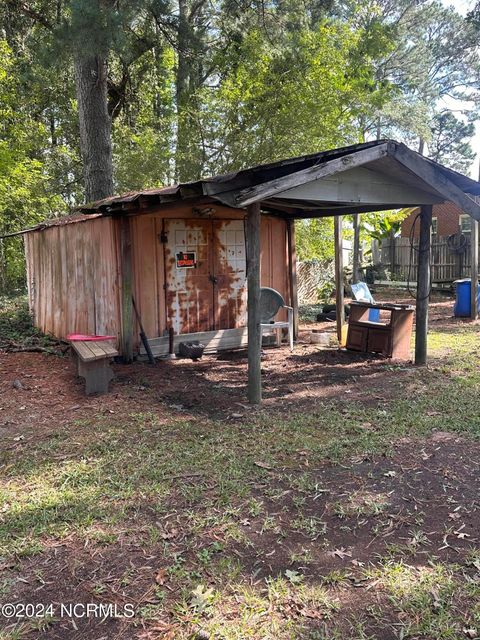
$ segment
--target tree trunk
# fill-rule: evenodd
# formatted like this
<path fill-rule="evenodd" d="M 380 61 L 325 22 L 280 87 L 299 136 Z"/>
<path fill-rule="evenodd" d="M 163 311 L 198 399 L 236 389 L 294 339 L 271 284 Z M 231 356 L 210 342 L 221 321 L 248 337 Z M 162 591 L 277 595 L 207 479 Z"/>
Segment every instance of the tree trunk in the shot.
<path fill-rule="evenodd" d="M 111 121 L 108 111 L 107 88 L 107 62 L 105 57 L 98 55 L 83 56 L 77 47 L 74 56 L 74 61 L 80 132 L 80 146 L 83 163 L 83 168 L 85 187 L 85 198 L 87 202 L 102 199 L 113 194 L 113 173 L 111 131 Z"/>
<path fill-rule="evenodd" d="M 5 257 L 4 244 L 5 240 L 0 239 L 0 295 L 6 294 L 6 262 Z M 4 231 L 2 229 L 0 233 Z"/>
<path fill-rule="evenodd" d="M 178 0 L 179 16 L 177 42 L 177 52 L 178 58 L 176 74 L 176 96 L 177 118 L 177 132 L 175 166 L 176 164 L 176 178 L 178 182 L 186 181 L 190 179 L 188 162 L 189 148 L 189 115 L 188 111 L 189 93 L 189 69 L 188 58 L 190 27 L 188 22 L 187 9 L 187 0 Z"/>
<path fill-rule="evenodd" d="M 201 38 L 195 25 L 195 14 L 192 9 L 192 3 L 188 0 L 178 0 L 179 14 L 177 40 L 176 99 L 177 117 L 177 127 L 175 165 L 176 181 L 184 182 L 200 178 L 203 170 L 204 157 L 202 139 L 196 115 L 200 110 L 196 93 L 202 82 L 201 66 L 198 61 L 206 54 L 199 44 L 199 38 Z"/>

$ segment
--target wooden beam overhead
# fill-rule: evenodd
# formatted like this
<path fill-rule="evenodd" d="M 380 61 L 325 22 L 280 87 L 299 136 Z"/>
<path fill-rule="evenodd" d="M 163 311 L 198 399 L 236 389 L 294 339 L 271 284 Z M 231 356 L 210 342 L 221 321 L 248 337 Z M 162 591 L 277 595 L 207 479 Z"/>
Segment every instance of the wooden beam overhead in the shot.
<path fill-rule="evenodd" d="M 422 180 L 418 179 L 407 182 L 399 176 L 386 174 L 375 169 L 375 165 L 382 165 L 378 162 L 369 165 L 356 167 L 299 185 L 276 194 L 275 200 L 290 199 L 308 203 L 323 201 L 366 206 L 390 208 L 397 202 L 411 201 L 419 205 L 443 202 L 444 197 L 425 189 L 426 185 Z M 396 166 L 401 170 L 400 166 L 395 162 Z"/>
<path fill-rule="evenodd" d="M 464 212 L 469 214 L 473 218 L 480 221 L 480 205 L 455 184 L 433 165 L 414 152 L 404 145 L 396 144 L 393 153 L 394 158 L 413 173 L 420 177 L 424 182 L 444 196 L 445 200 L 450 201 L 458 205 Z"/>
<path fill-rule="evenodd" d="M 309 182 L 344 171 L 347 169 L 360 166 L 386 156 L 388 152 L 389 142 L 385 144 L 355 152 L 343 157 L 326 162 L 258 185 L 241 190 L 234 197 L 237 206 L 241 207 L 245 207 L 254 202 L 261 200 L 270 198 L 279 193 Z"/>

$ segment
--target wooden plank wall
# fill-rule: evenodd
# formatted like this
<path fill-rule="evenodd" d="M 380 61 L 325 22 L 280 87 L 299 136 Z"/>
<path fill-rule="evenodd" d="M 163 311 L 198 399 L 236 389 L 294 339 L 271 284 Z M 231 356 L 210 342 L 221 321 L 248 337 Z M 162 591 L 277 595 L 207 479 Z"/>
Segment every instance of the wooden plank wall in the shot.
<path fill-rule="evenodd" d="M 134 269 L 134 295 L 141 318 L 143 326 L 148 337 L 161 336 L 166 327 L 165 314 L 164 266 L 163 245 L 159 239 L 162 229 L 162 219 L 157 215 L 144 214 L 132 218 L 132 234 Z M 139 333 L 137 325 L 135 334 Z"/>
<path fill-rule="evenodd" d="M 44 332 L 63 339 L 70 333 L 103 334 L 120 335 L 121 319 L 121 279 L 118 250 L 119 244 L 119 220 L 107 217 L 76 223 L 56 226 L 24 235 L 27 264 L 27 277 L 30 307 L 34 315 L 36 325 Z M 166 329 L 163 246 L 159 239 L 164 218 L 176 218 L 195 217 L 191 206 L 177 206 L 168 210 L 150 212 L 130 217 L 133 247 L 134 294 L 148 338 L 161 337 Z M 288 305 L 290 302 L 287 236 L 287 223 L 279 218 L 261 216 L 261 285 L 273 287 L 281 292 Z M 215 219 L 243 219 L 246 212 L 216 206 Z M 138 327 L 134 321 L 134 349 L 139 348 Z"/>
<path fill-rule="evenodd" d="M 105 217 L 78 223 L 55 226 L 26 234 L 25 241 L 27 264 L 27 276 L 30 306 L 36 325 L 44 332 L 64 339 L 69 333 L 106 334 L 120 336 L 119 274 L 116 237 L 112 218 Z"/>
<path fill-rule="evenodd" d="M 270 287 L 275 289 L 281 293 L 284 298 L 287 305 L 291 305 L 291 301 L 289 277 L 289 270 L 287 232 L 287 222 L 279 218 L 262 216 L 261 221 L 261 277 L 260 282 L 261 286 Z M 287 320 L 287 315 L 286 311 L 282 311 L 277 318 L 279 320 Z"/>

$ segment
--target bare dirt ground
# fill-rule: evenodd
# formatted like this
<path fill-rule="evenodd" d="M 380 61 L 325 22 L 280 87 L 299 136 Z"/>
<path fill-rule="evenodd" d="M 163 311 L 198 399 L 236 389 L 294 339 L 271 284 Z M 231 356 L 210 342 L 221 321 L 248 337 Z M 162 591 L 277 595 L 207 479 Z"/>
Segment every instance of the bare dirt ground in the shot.
<path fill-rule="evenodd" d="M 240 411 L 246 402 L 245 391 L 247 372 L 246 350 L 202 357 L 197 363 L 189 360 L 158 361 L 154 368 L 145 362 L 114 366 L 116 378 L 107 397 L 85 398 L 83 381 L 75 377 L 73 364 L 69 359 L 34 353 L 0 354 L 1 429 L 12 429 L 27 422 L 37 431 L 53 418 L 61 424 L 77 418 L 85 411 L 88 415 L 100 412 L 141 410 L 146 407 L 159 409 L 165 404 L 174 410 L 190 414 L 221 418 Z M 360 354 L 308 344 L 308 336 L 312 329 L 329 332 L 335 336 L 335 323 L 313 323 L 301 326 L 298 345 L 292 355 L 286 347 L 265 349 L 262 370 L 265 407 L 308 407 L 327 398 L 334 398 L 347 392 L 352 399 L 365 398 L 365 384 L 369 387 L 368 397 L 374 400 L 378 388 L 378 398 L 387 398 L 394 392 L 399 375 L 410 376 L 414 372 L 407 366 L 402 373 L 391 370 L 391 361 L 380 356 Z M 434 329 L 440 325 L 443 331 L 453 330 L 466 322 L 452 317 L 452 301 L 440 298 L 431 305 L 430 326 Z M 395 302 L 412 303 L 412 299 L 396 292 Z M 392 300 L 390 292 L 377 294 L 377 299 Z M 12 386 L 16 380 L 21 381 L 23 394 Z M 362 384 L 356 384 L 361 377 Z"/>
<path fill-rule="evenodd" d="M 116 379 L 108 396 L 86 398 L 69 359 L 36 353 L 0 353 L 0 421 L 2 485 L 6 490 L 23 475 L 36 492 L 44 463 L 46 475 L 63 473 L 62 465 L 99 459 L 95 482 L 102 486 L 120 478 L 130 493 L 108 489 L 109 518 L 88 511 L 88 528 L 66 504 L 57 508 L 55 533 L 41 527 L 45 507 L 40 506 L 31 525 L 28 519 L 36 505 L 25 498 L 29 513 L 9 524 L 9 499 L 0 493 L 0 534 L 36 537 L 37 551 L 0 556 L 0 601 L 20 603 L 97 603 L 130 604 L 137 610 L 134 619 L 60 618 L 36 621 L 0 619 L 0 638 L 45 638 L 63 640 L 223 638 L 289 638 L 296 639 L 377 638 L 381 640 L 404 638 L 480 638 L 477 583 L 480 576 L 478 541 L 480 526 L 480 443 L 469 436 L 445 430 L 442 422 L 424 438 L 414 431 L 397 438 L 385 430 L 387 452 L 355 445 L 336 460 L 311 448 L 309 416 L 324 410 L 343 412 L 350 421 L 349 403 L 358 403 L 368 412 L 337 436 L 346 441 L 378 432 L 383 413 L 397 410 L 410 387 L 418 389 L 420 371 L 409 364 L 307 344 L 308 325 L 292 355 L 287 348 L 267 349 L 263 363 L 265 404 L 260 412 L 250 411 L 245 402 L 246 356 L 244 352 L 205 357 L 199 362 L 182 361 L 115 365 Z M 152 461 L 146 461 L 139 478 L 132 479 L 142 461 L 159 447 L 157 466 L 168 460 L 170 444 L 184 437 L 186 445 L 174 462 L 160 508 L 150 495 Z M 448 334 L 464 324 L 451 317 L 452 301 L 439 298 L 431 305 L 431 326 Z M 95 439 L 107 443 L 117 425 L 127 425 L 119 437 L 120 471 L 107 455 L 95 452 Z M 197 457 L 200 439 L 205 439 L 206 467 L 182 460 Z M 79 496 L 90 479 L 78 479 Z M 430 411 L 432 420 L 441 417 L 442 409 Z M 249 466 L 235 469 L 243 455 Z M 437 355 L 431 369 L 443 366 Z M 146 418 L 139 428 L 137 416 L 155 416 Z M 324 323 L 312 327 L 334 330 Z M 191 595 L 199 583 L 204 590 Z M 250 423 L 260 425 L 252 434 Z"/>
<path fill-rule="evenodd" d="M 241 569 L 240 581 L 249 586 L 261 585 L 264 580 L 294 572 L 307 584 L 324 584 L 331 592 L 332 601 L 341 606 L 341 616 L 334 626 L 345 638 L 352 637 L 352 619 L 365 619 L 362 636 L 388 640 L 397 638 L 395 626 L 402 622 L 402 612 L 393 611 L 387 604 L 389 592 L 378 587 L 382 582 L 382 572 L 366 571 L 375 559 L 403 558 L 394 568 L 404 567 L 407 579 L 431 570 L 435 580 L 434 567 L 453 562 L 469 580 L 476 581 L 479 572 L 471 552 L 478 540 L 480 521 L 478 497 L 480 493 L 479 462 L 480 447 L 448 434 L 439 433 L 426 442 L 406 441 L 398 445 L 393 456 L 388 458 L 374 456 L 352 461 L 345 467 L 325 464 L 311 472 L 311 478 L 318 486 L 321 495 L 309 495 L 301 509 L 306 528 L 291 528 L 299 514 L 291 484 L 272 471 L 265 481 L 257 483 L 253 494 L 263 501 L 265 510 L 257 516 L 245 516 L 239 525 L 249 543 L 226 544 L 217 555 L 228 553 L 238 561 Z M 166 590 L 166 599 L 174 603 L 180 592 L 175 576 L 166 572 L 171 561 L 164 556 L 164 541 L 150 546 L 124 533 L 115 545 L 79 544 L 74 537 L 49 545 L 44 553 L 22 561 L 20 565 L 6 562 L 1 568 L 5 579 L 20 576 L 7 601 L 42 603 L 116 603 L 119 608 L 128 603 L 140 608 L 154 603 L 159 582 Z M 158 624 L 142 620 L 137 630 L 126 620 L 64 619 L 42 632 L 30 633 L 24 637 L 45 637 L 61 640 L 78 640 L 82 638 L 181 638 L 182 626 L 193 618 L 188 611 L 173 620 L 164 614 Z M 187 570 L 198 565 L 198 551 L 225 544 L 222 527 L 212 527 L 191 545 L 191 537 L 181 513 L 186 506 L 177 501 L 170 506 L 174 514 L 162 522 L 162 531 L 169 541 L 169 557 L 182 557 L 182 569 Z M 303 622 L 301 630 L 291 638 L 337 637 L 328 635 L 328 617 L 319 605 L 310 608 L 291 595 L 283 605 L 282 616 Z M 213 559 L 202 575 L 202 583 L 214 587 L 218 584 L 219 565 Z M 454 604 L 467 629 L 474 599 Z M 427 608 L 435 608 L 436 586 L 430 583 L 426 588 Z M 264 488 L 273 484 L 282 497 L 265 498 Z M 241 603 L 239 599 L 228 616 L 240 615 Z M 273 530 L 265 530 L 265 521 L 275 520 Z M 307 635 L 315 630 L 324 630 L 325 636 Z M 436 638 L 427 634 L 413 637 Z"/>

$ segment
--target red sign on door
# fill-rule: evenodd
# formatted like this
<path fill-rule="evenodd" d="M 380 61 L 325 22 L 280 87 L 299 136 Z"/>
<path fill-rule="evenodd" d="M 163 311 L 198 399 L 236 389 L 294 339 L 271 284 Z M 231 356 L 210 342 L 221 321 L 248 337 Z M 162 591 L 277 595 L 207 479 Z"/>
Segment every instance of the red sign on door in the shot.
<path fill-rule="evenodd" d="M 176 265 L 177 269 L 180 268 L 196 268 L 196 252 L 180 252 L 176 254 Z"/>

